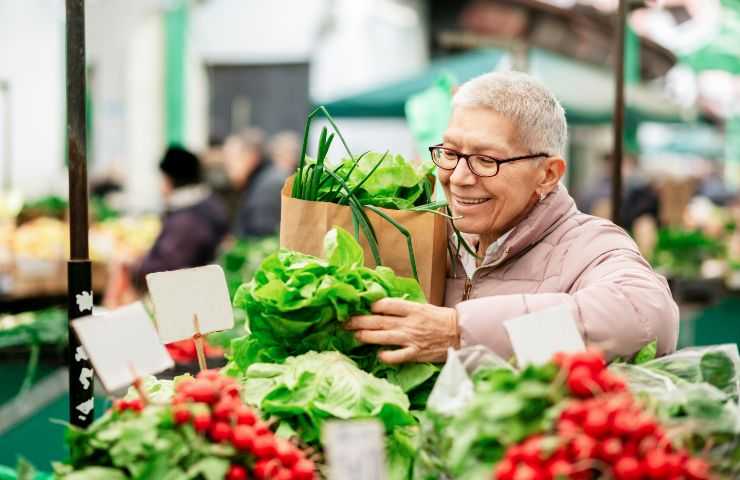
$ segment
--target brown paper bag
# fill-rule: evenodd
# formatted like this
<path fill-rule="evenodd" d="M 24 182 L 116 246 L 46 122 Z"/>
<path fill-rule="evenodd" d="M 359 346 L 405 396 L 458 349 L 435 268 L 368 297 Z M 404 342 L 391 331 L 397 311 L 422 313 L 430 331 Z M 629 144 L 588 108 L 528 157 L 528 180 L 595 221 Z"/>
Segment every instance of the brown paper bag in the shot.
<path fill-rule="evenodd" d="M 280 243 L 282 247 L 316 256 L 322 256 L 324 235 L 332 228 L 336 226 L 343 228 L 350 233 L 354 232 L 351 209 L 334 203 L 306 201 L 291 197 L 292 177 L 285 182 L 281 195 Z M 446 275 L 447 235 L 447 225 L 444 217 L 429 212 L 416 212 L 382 209 L 385 213 L 407 229 L 411 234 L 419 281 L 426 297 L 429 302 L 436 305 L 443 305 Z M 380 256 L 384 266 L 391 268 L 398 276 L 413 277 L 405 237 L 391 224 L 371 210 L 365 209 L 377 236 Z M 372 254 L 364 234 L 360 230 L 360 243 L 364 248 L 366 266 L 375 266 Z"/>

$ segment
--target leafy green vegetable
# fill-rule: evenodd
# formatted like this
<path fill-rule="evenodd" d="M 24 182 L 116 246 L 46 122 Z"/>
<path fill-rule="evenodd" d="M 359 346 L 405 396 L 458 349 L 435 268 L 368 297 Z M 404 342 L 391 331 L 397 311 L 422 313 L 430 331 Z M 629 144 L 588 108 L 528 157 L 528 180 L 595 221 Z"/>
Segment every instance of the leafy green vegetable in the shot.
<path fill-rule="evenodd" d="M 642 364 L 654 359 L 655 359 L 657 352 L 657 340 L 654 340 L 643 347 L 635 356 L 633 362 L 635 364 Z"/>
<path fill-rule="evenodd" d="M 249 367 L 242 378 L 245 401 L 260 408 L 265 415 L 276 415 L 291 425 L 306 442 L 316 442 L 320 437 L 321 426 L 328 419 L 358 419 L 379 417 L 388 432 L 399 426 L 411 425 L 415 422 L 409 411 L 409 400 L 399 387 L 359 369 L 355 362 L 338 352 L 310 352 L 299 356 L 289 357 L 283 364 L 258 363 Z"/>
<path fill-rule="evenodd" d="M 378 207 L 401 210 L 414 208 L 431 202 L 433 164 L 425 164 L 416 167 L 400 155 L 390 155 L 377 152 L 368 152 L 358 160 L 347 158 L 342 160 L 337 170 L 337 174 L 342 177 L 347 178 L 346 183 L 356 196 L 362 205 L 373 205 Z M 328 195 L 332 189 L 333 185 L 327 185 L 320 190 L 320 194 Z"/>
<path fill-rule="evenodd" d="M 690 278 L 699 277 L 702 261 L 709 258 L 716 258 L 724 256 L 724 247 L 721 242 L 705 235 L 700 231 L 691 231 L 676 229 L 661 229 L 658 233 L 658 239 L 651 258 L 653 264 L 657 269 L 661 269 L 674 276 Z"/>
<path fill-rule="evenodd" d="M 359 369 L 355 362 L 338 352 L 310 352 L 299 356 L 287 358 L 284 364 L 257 363 L 249 367 L 242 378 L 245 402 L 260 408 L 265 415 L 278 417 L 282 423 L 278 430 L 295 431 L 306 443 L 318 445 L 323 424 L 330 419 L 355 419 L 376 418 L 384 424 L 387 434 L 387 457 L 391 479 L 404 479 L 408 477 L 416 450 L 415 431 L 416 420 L 409 411 L 410 401 L 399 387 Z"/>
<path fill-rule="evenodd" d="M 334 350 L 345 353 L 358 363 L 363 370 L 398 381 L 400 385 L 410 389 L 420 386 L 432 378 L 437 369 L 431 365 L 392 367 L 378 362 L 376 346 L 362 344 L 342 326 L 352 315 L 370 312 L 371 303 L 385 297 L 397 297 L 419 302 L 425 301 L 417 281 L 396 276 L 390 269 L 383 267 L 372 269 L 362 266 L 364 262 L 363 251 L 353 237 L 340 228 L 329 231 L 325 239 L 325 260 L 293 251 L 281 250 L 265 259 L 251 282 L 242 286 L 235 295 L 235 306 L 247 312 L 250 334 L 232 341 L 228 372 L 234 376 L 244 371 L 252 364 L 260 362 L 280 363 L 288 357 L 312 351 L 325 351 Z"/>
<path fill-rule="evenodd" d="M 479 368 L 472 376 L 475 389 L 473 399 L 451 415 L 428 409 L 422 420 L 421 451 L 415 467 L 415 478 L 421 480 L 437 479 L 442 474 L 454 479 L 490 479 L 492 465 L 501 459 L 507 447 L 517 443 L 531 435 L 547 430 L 551 424 L 554 408 L 565 396 L 564 389 L 552 385 L 558 371 L 554 365 L 548 364 L 541 367 L 529 366 L 519 373 L 499 366 L 490 365 Z"/>

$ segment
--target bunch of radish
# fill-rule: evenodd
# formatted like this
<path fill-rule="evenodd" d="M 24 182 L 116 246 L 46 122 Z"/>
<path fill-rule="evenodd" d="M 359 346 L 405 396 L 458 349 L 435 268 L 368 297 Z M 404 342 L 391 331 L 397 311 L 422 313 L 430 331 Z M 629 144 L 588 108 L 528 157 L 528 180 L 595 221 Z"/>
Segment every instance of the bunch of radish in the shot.
<path fill-rule="evenodd" d="M 555 433 L 530 437 L 522 443 L 508 448 L 503 459 L 496 466 L 493 478 L 497 480 L 550 480 L 565 479 L 584 480 L 598 477 L 619 480 L 706 480 L 711 478 L 708 463 L 698 458 L 693 458 L 685 451 L 673 447 L 666 433 L 653 416 L 646 413 L 639 403 L 626 389 L 624 382 L 607 370 L 603 357 L 598 352 L 585 352 L 572 355 L 559 354 L 553 360 L 561 368 L 561 377 L 574 398 L 568 401 L 555 420 Z"/>
<path fill-rule="evenodd" d="M 251 478 L 259 480 L 314 480 L 316 476 L 314 463 L 306 457 L 303 451 L 289 441 L 276 437 L 267 424 L 261 420 L 254 410 L 241 402 L 239 386 L 234 379 L 222 376 L 214 369 L 198 373 L 197 377 L 177 382 L 172 403 L 172 417 L 175 424 L 179 426 L 191 425 L 198 432 L 216 443 L 231 444 L 236 452 L 234 458 L 240 460 L 231 465 L 225 480 L 245 480 Z"/>

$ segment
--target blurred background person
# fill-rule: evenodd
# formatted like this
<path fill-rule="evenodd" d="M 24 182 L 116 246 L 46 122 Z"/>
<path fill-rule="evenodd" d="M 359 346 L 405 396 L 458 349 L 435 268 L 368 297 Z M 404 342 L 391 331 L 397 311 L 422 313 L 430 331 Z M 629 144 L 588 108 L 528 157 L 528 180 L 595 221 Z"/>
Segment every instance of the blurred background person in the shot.
<path fill-rule="evenodd" d="M 162 174 L 161 191 L 165 206 L 162 222 L 162 229 L 150 251 L 141 259 L 132 263 L 126 261 L 116 264 L 111 275 L 110 286 L 106 292 L 105 305 L 111 307 L 127 303 L 137 294 L 146 290 L 146 274 L 205 265 L 213 261 L 220 243 L 228 231 L 228 217 L 225 204 L 213 194 L 208 186 L 202 183 L 202 168 L 197 156 L 181 147 L 173 146 L 167 150 L 159 165 Z"/>
<path fill-rule="evenodd" d="M 655 224 L 659 224 L 660 205 L 658 193 L 650 180 L 639 168 L 638 157 L 634 154 L 627 154 L 623 158 L 623 192 L 621 217 L 623 224 L 627 230 L 631 231 L 639 218 L 650 218 Z M 581 197 L 579 202 L 579 207 L 583 212 L 606 218 L 611 218 L 610 205 L 611 186 L 612 182 L 611 175 L 611 153 L 603 157 L 601 171 Z"/>
<path fill-rule="evenodd" d="M 233 232 L 236 237 L 261 237 L 278 234 L 280 220 L 280 193 L 286 178 L 295 170 L 299 146 L 297 136 L 290 132 L 277 133 L 270 142 L 269 147 L 265 147 L 265 135 L 261 130 L 250 128 L 228 138 L 224 146 L 224 165 L 236 198 L 233 217 Z"/>

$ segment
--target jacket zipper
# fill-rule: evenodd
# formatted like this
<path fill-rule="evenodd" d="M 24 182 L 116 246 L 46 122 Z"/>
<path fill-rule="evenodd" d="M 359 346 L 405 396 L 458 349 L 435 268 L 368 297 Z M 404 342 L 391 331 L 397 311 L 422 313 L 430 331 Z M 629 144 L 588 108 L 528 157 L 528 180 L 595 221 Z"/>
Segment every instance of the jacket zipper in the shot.
<path fill-rule="evenodd" d="M 465 283 L 463 296 L 462 301 L 465 301 L 469 299 L 470 293 L 472 289 L 472 283 L 469 277 L 468 278 L 466 274 L 466 279 Z"/>

